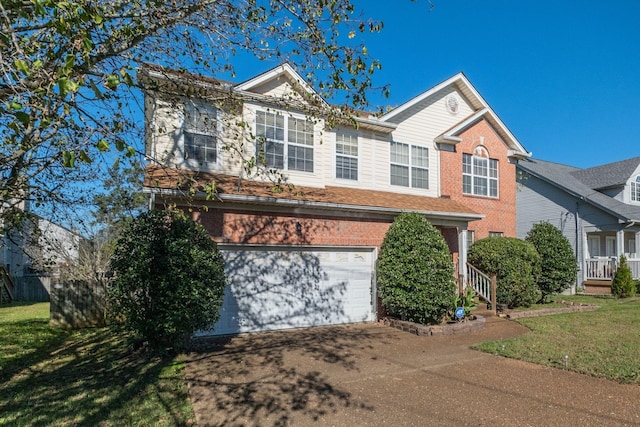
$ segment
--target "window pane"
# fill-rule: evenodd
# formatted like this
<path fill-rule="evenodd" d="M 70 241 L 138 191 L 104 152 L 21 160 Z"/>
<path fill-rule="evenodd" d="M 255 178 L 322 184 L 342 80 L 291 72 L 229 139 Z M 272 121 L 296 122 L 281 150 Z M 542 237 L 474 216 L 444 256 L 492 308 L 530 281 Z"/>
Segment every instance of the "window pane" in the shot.
<path fill-rule="evenodd" d="M 498 178 L 498 164 L 497 160 L 491 159 L 489 161 L 489 176 L 492 178 Z"/>
<path fill-rule="evenodd" d="M 473 194 L 472 189 L 472 177 L 469 175 L 463 175 L 463 193 L 468 194 Z"/>
<path fill-rule="evenodd" d="M 357 159 L 349 157 L 340 156 L 336 156 L 336 178 L 340 179 L 344 179 L 357 180 L 358 178 L 357 163 Z"/>
<path fill-rule="evenodd" d="M 285 144 L 271 141 L 266 141 L 264 144 L 264 161 L 266 166 L 271 168 L 282 169 L 284 168 L 284 145 Z"/>
<path fill-rule="evenodd" d="M 474 175 L 484 177 L 488 176 L 487 163 L 487 159 L 484 159 L 475 157 L 473 160 L 474 160 L 474 167 L 473 171 Z"/>
<path fill-rule="evenodd" d="M 280 115 L 275 115 L 277 114 L 261 111 L 256 111 L 256 136 L 266 138 L 266 139 L 282 141 L 284 140 L 284 118 Z"/>
<path fill-rule="evenodd" d="M 472 172 L 472 159 L 471 155 L 467 154 L 463 154 L 463 173 L 466 174 L 471 174 Z"/>
<path fill-rule="evenodd" d="M 294 118 L 288 118 L 288 141 L 293 143 L 313 146 L 313 128 L 311 123 L 305 120 L 298 119 Z"/>
<path fill-rule="evenodd" d="M 409 164 L 409 145 L 395 142 L 391 141 L 391 148 L 390 159 L 392 163 Z"/>
<path fill-rule="evenodd" d="M 289 170 L 295 170 L 309 172 L 313 172 L 313 148 L 297 146 L 293 145 L 288 145 L 288 166 Z"/>
<path fill-rule="evenodd" d="M 487 191 L 488 190 L 487 185 L 487 180 L 486 178 L 476 177 L 478 176 L 474 177 L 474 182 L 473 193 L 477 195 L 482 195 L 486 196 L 488 194 Z"/>
<path fill-rule="evenodd" d="M 424 147 L 412 146 L 411 149 L 411 162 L 412 166 L 420 167 L 424 168 L 428 168 L 429 164 L 428 152 L 428 148 Z"/>
<path fill-rule="evenodd" d="M 427 169 L 417 168 L 412 168 L 411 175 L 412 173 L 411 180 L 411 186 L 415 188 L 420 188 L 427 189 L 429 188 L 428 171 Z"/>
<path fill-rule="evenodd" d="M 215 137 L 208 135 L 203 135 L 191 133 L 184 133 L 184 155 L 185 159 L 193 160 L 202 163 L 215 163 L 217 160 L 217 150 Z"/>
<path fill-rule="evenodd" d="M 354 156 L 358 156 L 358 149 L 357 136 L 349 134 L 336 134 L 336 153 L 345 155 Z"/>
<path fill-rule="evenodd" d="M 391 183 L 392 185 L 409 186 L 409 168 L 405 166 L 393 165 L 393 163 L 390 167 Z"/>
<path fill-rule="evenodd" d="M 492 197 L 498 197 L 498 181 L 496 180 L 490 179 L 489 182 L 489 196 Z"/>

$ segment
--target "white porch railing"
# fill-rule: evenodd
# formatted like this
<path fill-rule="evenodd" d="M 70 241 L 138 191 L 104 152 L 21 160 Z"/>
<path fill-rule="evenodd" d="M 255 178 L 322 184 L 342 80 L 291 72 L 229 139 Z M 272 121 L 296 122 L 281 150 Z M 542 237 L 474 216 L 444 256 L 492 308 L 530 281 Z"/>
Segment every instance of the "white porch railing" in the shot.
<path fill-rule="evenodd" d="M 614 257 L 610 258 L 590 258 L 586 260 L 586 280 L 612 280 L 618 265 L 618 259 Z M 640 279 L 640 259 L 636 258 L 627 258 L 627 263 L 632 273 L 632 277 L 635 279 Z"/>
<path fill-rule="evenodd" d="M 467 282 L 465 286 L 471 286 L 477 294 L 491 304 L 491 309 L 495 315 L 496 309 L 496 276 L 494 275 L 491 277 L 485 274 L 475 267 L 468 263 L 466 264 Z"/>
<path fill-rule="evenodd" d="M 632 277 L 635 279 L 640 279 L 640 259 L 636 258 L 629 258 L 628 260 L 627 258 L 627 263 L 630 268 L 632 273 Z"/>
<path fill-rule="evenodd" d="M 616 270 L 617 262 L 616 258 L 590 258 L 586 260 L 586 280 L 612 280 Z"/>

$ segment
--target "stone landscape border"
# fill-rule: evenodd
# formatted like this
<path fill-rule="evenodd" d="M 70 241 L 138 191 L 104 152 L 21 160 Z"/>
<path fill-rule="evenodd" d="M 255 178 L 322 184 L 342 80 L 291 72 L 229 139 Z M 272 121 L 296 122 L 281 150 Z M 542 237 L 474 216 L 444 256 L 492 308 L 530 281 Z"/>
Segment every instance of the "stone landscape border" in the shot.
<path fill-rule="evenodd" d="M 511 319 L 516 319 L 521 318 L 534 317 L 557 314 L 566 313 L 596 310 L 600 308 L 599 306 L 563 301 L 560 302 L 565 305 L 566 303 L 567 307 L 561 307 L 523 311 L 512 311 L 499 315 Z"/>
<path fill-rule="evenodd" d="M 438 325 L 424 325 L 411 322 L 387 318 L 383 320 L 383 323 L 388 326 L 398 329 L 420 336 L 430 336 L 449 335 L 472 332 L 483 329 L 487 320 L 482 316 L 476 315 L 474 319 Z"/>

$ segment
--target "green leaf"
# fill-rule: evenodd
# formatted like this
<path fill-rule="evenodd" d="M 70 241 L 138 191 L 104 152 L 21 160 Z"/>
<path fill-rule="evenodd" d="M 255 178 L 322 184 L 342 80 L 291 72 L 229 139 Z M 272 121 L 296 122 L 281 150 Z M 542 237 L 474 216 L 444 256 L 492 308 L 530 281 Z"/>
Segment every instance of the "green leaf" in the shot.
<path fill-rule="evenodd" d="M 81 150 L 79 154 L 79 156 L 80 160 L 86 163 L 92 163 L 92 160 L 84 150 Z"/>
<path fill-rule="evenodd" d="M 102 152 L 106 151 L 109 149 L 109 145 L 107 141 L 103 139 L 101 139 L 97 144 L 97 148 Z"/>
<path fill-rule="evenodd" d="M 125 145 L 124 141 L 119 139 L 119 140 L 116 141 L 116 149 L 119 151 L 123 151 L 125 147 Z"/>
<path fill-rule="evenodd" d="M 21 122 L 25 125 L 28 125 L 30 122 L 30 118 L 28 114 L 24 112 L 20 111 L 19 111 L 15 113 L 15 117 Z"/>
<path fill-rule="evenodd" d="M 135 156 L 136 153 L 134 147 L 130 146 L 127 147 L 127 152 L 126 156 L 128 157 L 132 157 Z"/>
<path fill-rule="evenodd" d="M 22 108 L 22 104 L 15 102 L 10 102 L 9 104 L 9 108 L 13 110 L 21 110 Z"/>
<path fill-rule="evenodd" d="M 17 70 L 23 72 L 21 73 L 28 74 L 29 72 L 29 67 L 26 61 L 18 59 L 14 62 L 14 66 Z"/>
<path fill-rule="evenodd" d="M 106 86 L 108 89 L 113 90 L 117 89 L 117 87 L 120 82 L 120 80 L 118 76 L 114 74 L 112 74 L 107 77 Z"/>
<path fill-rule="evenodd" d="M 75 155 L 73 152 L 69 151 L 64 151 L 63 154 L 63 165 L 66 167 L 71 168 L 75 167 Z"/>

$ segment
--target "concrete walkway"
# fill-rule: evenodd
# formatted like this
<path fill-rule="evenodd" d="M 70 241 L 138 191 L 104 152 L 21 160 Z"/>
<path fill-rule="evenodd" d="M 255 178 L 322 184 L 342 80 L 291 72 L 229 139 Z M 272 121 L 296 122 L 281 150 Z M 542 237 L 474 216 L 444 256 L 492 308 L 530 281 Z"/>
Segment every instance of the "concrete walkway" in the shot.
<path fill-rule="evenodd" d="M 465 335 L 434 337 L 419 337 L 377 324 L 355 325 L 258 334 L 238 337 L 216 345 L 209 343 L 187 357 L 186 371 L 198 426 L 281 426 L 507 426 L 640 426 L 640 387 L 620 384 L 587 376 L 490 355 L 469 349 L 470 345 L 489 340 L 516 336 L 528 332 L 525 328 L 512 321 L 491 317 L 483 330 Z"/>

